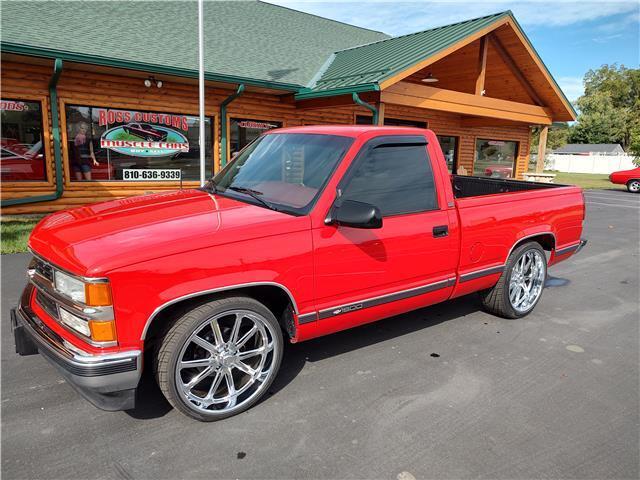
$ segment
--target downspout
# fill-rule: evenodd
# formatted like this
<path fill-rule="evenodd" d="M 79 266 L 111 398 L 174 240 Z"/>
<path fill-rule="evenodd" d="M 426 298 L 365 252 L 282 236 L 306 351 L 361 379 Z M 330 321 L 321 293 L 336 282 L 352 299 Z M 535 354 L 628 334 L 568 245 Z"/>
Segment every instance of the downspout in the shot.
<path fill-rule="evenodd" d="M 227 163 L 227 121 L 226 117 L 227 111 L 227 106 L 244 92 L 245 88 L 245 84 L 239 84 L 236 92 L 228 97 L 221 103 L 220 108 L 221 136 L 221 159 L 220 157 L 221 168 L 225 167 Z"/>
<path fill-rule="evenodd" d="M 3 200 L 1 204 L 2 207 L 56 200 L 62 196 L 63 190 L 63 180 L 62 157 L 60 137 L 59 116 L 57 90 L 57 85 L 63 69 L 63 62 L 60 58 L 56 58 L 54 62 L 54 69 L 49 84 L 50 105 L 52 122 L 52 134 L 54 146 L 55 175 L 56 179 L 56 189 L 54 193 L 45 195 Z"/>
<path fill-rule="evenodd" d="M 357 93 L 353 92 L 352 95 L 353 101 L 357 104 L 368 109 L 372 112 L 373 115 L 372 120 L 372 124 L 377 126 L 378 122 L 378 117 L 379 113 L 375 106 L 372 105 L 362 100 Z"/>

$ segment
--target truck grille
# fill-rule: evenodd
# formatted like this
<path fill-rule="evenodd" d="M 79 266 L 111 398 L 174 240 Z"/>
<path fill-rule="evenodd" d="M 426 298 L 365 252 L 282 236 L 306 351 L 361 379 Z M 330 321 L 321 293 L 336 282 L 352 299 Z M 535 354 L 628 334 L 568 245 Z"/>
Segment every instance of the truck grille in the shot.
<path fill-rule="evenodd" d="M 35 269 L 40 275 L 48 280 L 53 284 L 54 280 L 53 267 L 36 257 L 33 265 Z"/>
<path fill-rule="evenodd" d="M 49 316 L 57 320 L 58 320 L 58 312 L 56 303 L 51 300 L 38 290 L 36 290 L 36 300 L 39 305 L 46 311 Z"/>

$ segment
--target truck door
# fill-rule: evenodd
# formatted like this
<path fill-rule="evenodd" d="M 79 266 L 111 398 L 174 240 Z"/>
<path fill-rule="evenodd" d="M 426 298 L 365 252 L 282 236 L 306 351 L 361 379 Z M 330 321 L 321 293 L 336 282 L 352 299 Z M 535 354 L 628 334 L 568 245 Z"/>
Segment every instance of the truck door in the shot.
<path fill-rule="evenodd" d="M 320 323 L 334 317 L 336 322 L 346 321 L 345 328 L 366 321 L 445 300 L 451 294 L 458 257 L 457 244 L 450 239 L 447 206 L 436 190 L 443 181 L 438 170 L 434 175 L 425 137 L 400 135 L 378 137 L 365 144 L 339 183 L 336 201 L 353 200 L 377 206 L 383 215 L 383 226 L 378 229 L 363 229 L 332 225 L 322 225 L 313 230 L 316 303 Z"/>

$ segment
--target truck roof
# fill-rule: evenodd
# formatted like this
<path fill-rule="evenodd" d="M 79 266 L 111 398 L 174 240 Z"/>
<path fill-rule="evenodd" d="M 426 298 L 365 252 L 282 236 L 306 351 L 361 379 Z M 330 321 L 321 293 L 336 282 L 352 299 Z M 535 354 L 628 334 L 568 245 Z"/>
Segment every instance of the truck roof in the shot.
<path fill-rule="evenodd" d="M 400 134 L 424 135 L 427 129 L 412 127 L 381 126 L 369 125 L 313 125 L 309 126 L 290 127 L 271 130 L 266 133 L 301 133 L 314 134 L 335 135 L 351 137 L 357 137 L 365 133 L 374 132 L 381 134 L 397 135 Z"/>

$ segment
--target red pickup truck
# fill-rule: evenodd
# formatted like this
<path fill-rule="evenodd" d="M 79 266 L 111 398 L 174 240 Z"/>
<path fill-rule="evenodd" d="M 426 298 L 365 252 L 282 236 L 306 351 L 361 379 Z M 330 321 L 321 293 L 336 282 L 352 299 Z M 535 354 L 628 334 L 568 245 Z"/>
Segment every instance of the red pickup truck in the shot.
<path fill-rule="evenodd" d="M 586 210 L 580 187 L 450 175 L 434 132 L 415 128 L 353 126 L 316 126 L 270 130 L 249 145 L 203 188 L 148 195 L 92 205 L 50 215 L 40 222 L 28 241 L 34 257 L 28 271 L 29 283 L 12 318 L 17 353 L 45 355 L 80 393 L 104 410 L 131 409 L 142 373 L 152 373 L 169 402 L 185 414 L 205 422 L 239 413 L 257 402 L 274 379 L 280 365 L 285 340 L 299 342 L 479 291 L 485 309 L 504 318 L 518 318 L 529 314 L 541 298 L 548 267 L 576 253 L 586 242 L 580 239 Z"/>

